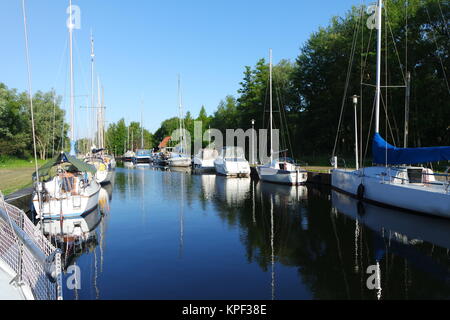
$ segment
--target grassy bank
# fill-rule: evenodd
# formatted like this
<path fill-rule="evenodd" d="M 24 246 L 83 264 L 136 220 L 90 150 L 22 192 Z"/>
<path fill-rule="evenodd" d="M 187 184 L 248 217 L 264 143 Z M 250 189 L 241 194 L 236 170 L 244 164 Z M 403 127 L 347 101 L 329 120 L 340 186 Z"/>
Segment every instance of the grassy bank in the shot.
<path fill-rule="evenodd" d="M 9 158 L 0 157 L 0 190 L 6 195 L 13 193 L 21 189 L 28 187 L 32 185 L 32 179 L 31 177 L 35 170 L 35 166 L 34 161 L 30 159 L 25 159 Z M 47 161 L 38 161 L 39 166 L 41 166 Z"/>

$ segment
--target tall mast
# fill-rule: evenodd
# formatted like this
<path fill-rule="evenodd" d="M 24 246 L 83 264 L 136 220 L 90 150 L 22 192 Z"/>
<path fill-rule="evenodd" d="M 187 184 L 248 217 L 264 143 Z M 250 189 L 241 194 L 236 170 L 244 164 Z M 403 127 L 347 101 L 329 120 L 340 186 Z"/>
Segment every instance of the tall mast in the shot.
<path fill-rule="evenodd" d="M 379 133 L 380 108 L 381 94 L 381 56 L 382 34 L 382 8 L 383 2 L 382 0 L 378 0 L 377 13 L 377 18 L 376 20 L 378 32 L 377 41 L 377 72 L 376 77 L 377 75 L 376 92 L 376 105 L 375 126 L 375 133 Z"/>
<path fill-rule="evenodd" d="M 72 13 L 72 0 L 69 0 L 69 10 L 70 18 L 68 27 L 69 29 L 69 35 L 70 57 L 70 115 L 71 119 L 70 123 L 71 127 L 70 136 L 70 154 L 75 156 L 75 145 L 74 122 L 74 81 L 73 58 L 73 29 L 74 27 Z"/>
<path fill-rule="evenodd" d="M 104 129 L 104 113 L 105 109 L 104 96 L 104 88 L 102 84 L 101 88 L 102 92 L 102 96 L 100 112 L 100 120 L 101 132 L 100 130 L 101 136 L 101 147 L 99 148 L 105 148 Z"/>
<path fill-rule="evenodd" d="M 95 60 L 94 45 L 94 40 L 93 35 L 91 30 L 91 114 L 92 118 L 91 123 L 92 129 L 92 133 L 93 144 L 95 139 L 94 128 L 94 119 L 95 101 L 94 92 L 95 88 L 94 71 Z"/>
<path fill-rule="evenodd" d="M 141 109 L 141 149 L 144 149 L 144 136 L 143 121 L 143 113 Z"/>
<path fill-rule="evenodd" d="M 179 126 L 181 137 L 181 148 L 183 153 L 185 152 L 184 145 L 185 141 L 184 140 L 183 123 L 182 118 L 183 113 L 182 108 L 182 104 L 181 85 L 181 78 L 179 74 L 178 75 L 178 88 L 179 116 Z"/>
<path fill-rule="evenodd" d="M 273 118 L 272 111 L 273 107 L 272 94 L 272 49 L 270 49 L 269 52 L 269 72 L 270 74 L 269 79 L 269 83 L 270 91 L 269 89 L 270 97 L 270 160 L 272 163 L 273 157 L 273 133 L 272 135 L 273 127 Z"/>
<path fill-rule="evenodd" d="M 97 98 L 97 111 L 96 115 L 97 115 L 96 119 L 97 125 L 97 147 L 100 148 L 101 141 L 100 128 L 100 118 L 101 102 L 100 79 L 98 75 L 97 80 L 97 91 L 98 89 Z"/>

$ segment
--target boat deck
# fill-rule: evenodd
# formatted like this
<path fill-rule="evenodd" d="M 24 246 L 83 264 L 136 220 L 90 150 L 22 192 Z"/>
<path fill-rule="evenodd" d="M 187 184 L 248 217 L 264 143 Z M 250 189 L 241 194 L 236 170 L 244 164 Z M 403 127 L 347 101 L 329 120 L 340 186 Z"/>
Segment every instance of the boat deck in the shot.
<path fill-rule="evenodd" d="M 0 300 L 24 300 L 23 294 L 22 293 L 20 289 L 11 284 L 8 284 L 11 282 L 12 278 L 9 274 L 2 269 L 0 267 Z"/>

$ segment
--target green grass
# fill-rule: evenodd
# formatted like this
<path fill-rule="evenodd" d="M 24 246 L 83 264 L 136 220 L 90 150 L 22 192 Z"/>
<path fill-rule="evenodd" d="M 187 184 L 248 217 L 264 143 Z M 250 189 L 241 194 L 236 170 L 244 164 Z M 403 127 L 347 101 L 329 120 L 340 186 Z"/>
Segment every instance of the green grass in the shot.
<path fill-rule="evenodd" d="M 8 169 L 23 168 L 34 167 L 34 159 L 23 159 L 12 157 L 4 156 L 0 156 L 0 169 Z M 47 161 L 43 160 L 38 160 L 38 166 L 42 166 Z"/>
<path fill-rule="evenodd" d="M 2 156 L 4 157 L 0 157 L 0 189 L 4 195 L 8 195 L 24 188 L 30 187 L 32 184 L 32 175 L 35 170 L 35 164 L 33 159 L 22 159 L 11 157 L 6 157 Z M 46 161 L 42 160 L 38 160 L 38 165 L 39 167 L 43 165 Z"/>

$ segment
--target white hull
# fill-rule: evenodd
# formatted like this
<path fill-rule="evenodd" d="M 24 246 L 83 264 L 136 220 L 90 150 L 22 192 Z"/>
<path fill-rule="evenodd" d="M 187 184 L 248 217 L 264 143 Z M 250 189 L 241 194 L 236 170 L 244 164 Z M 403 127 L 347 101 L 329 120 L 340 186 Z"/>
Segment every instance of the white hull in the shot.
<path fill-rule="evenodd" d="M 214 164 L 215 159 L 202 159 L 195 157 L 194 160 L 194 168 L 197 169 L 210 170 L 214 170 L 215 167 Z"/>
<path fill-rule="evenodd" d="M 248 177 L 250 174 L 250 167 L 247 161 L 223 161 L 221 158 L 218 162 L 216 159 L 215 165 L 215 169 L 218 174 L 226 176 L 239 176 Z"/>
<path fill-rule="evenodd" d="M 358 196 L 358 187 L 362 184 L 364 187 L 363 199 L 385 205 L 411 211 L 443 217 L 450 218 L 450 193 L 445 191 L 444 185 L 411 184 L 409 183 L 402 184 L 399 182 L 394 182 L 385 176 L 366 174 L 362 174 L 363 170 L 356 171 L 350 171 L 335 169 L 332 172 L 332 186 L 339 190 L 354 196 Z M 387 171 L 383 168 L 376 167 L 363 169 L 369 172 L 373 171 L 380 172 Z"/>
<path fill-rule="evenodd" d="M 38 217 L 41 217 L 45 220 L 55 220 L 75 218 L 81 217 L 93 211 L 98 206 L 99 192 L 101 188 L 97 182 L 91 181 L 89 186 L 75 195 L 68 193 L 51 192 L 48 200 L 44 199 L 44 202 L 39 206 L 38 196 L 36 193 L 33 198 L 33 204 Z M 51 190 L 57 184 L 55 180 L 53 180 L 46 183 L 47 190 Z"/>
<path fill-rule="evenodd" d="M 281 184 L 292 185 L 298 185 L 303 184 L 307 182 L 307 175 L 306 171 L 297 170 L 295 171 L 290 171 L 280 170 L 267 166 L 258 166 L 257 169 L 258 175 L 261 181 Z"/>
<path fill-rule="evenodd" d="M 110 182 L 114 173 L 115 172 L 111 169 L 112 170 L 97 170 L 96 174 L 95 175 L 96 181 L 101 184 L 105 184 Z"/>
<path fill-rule="evenodd" d="M 172 167 L 190 167 L 191 165 L 191 159 L 186 157 L 175 157 L 177 158 L 172 158 L 168 159 L 168 165 Z"/>

